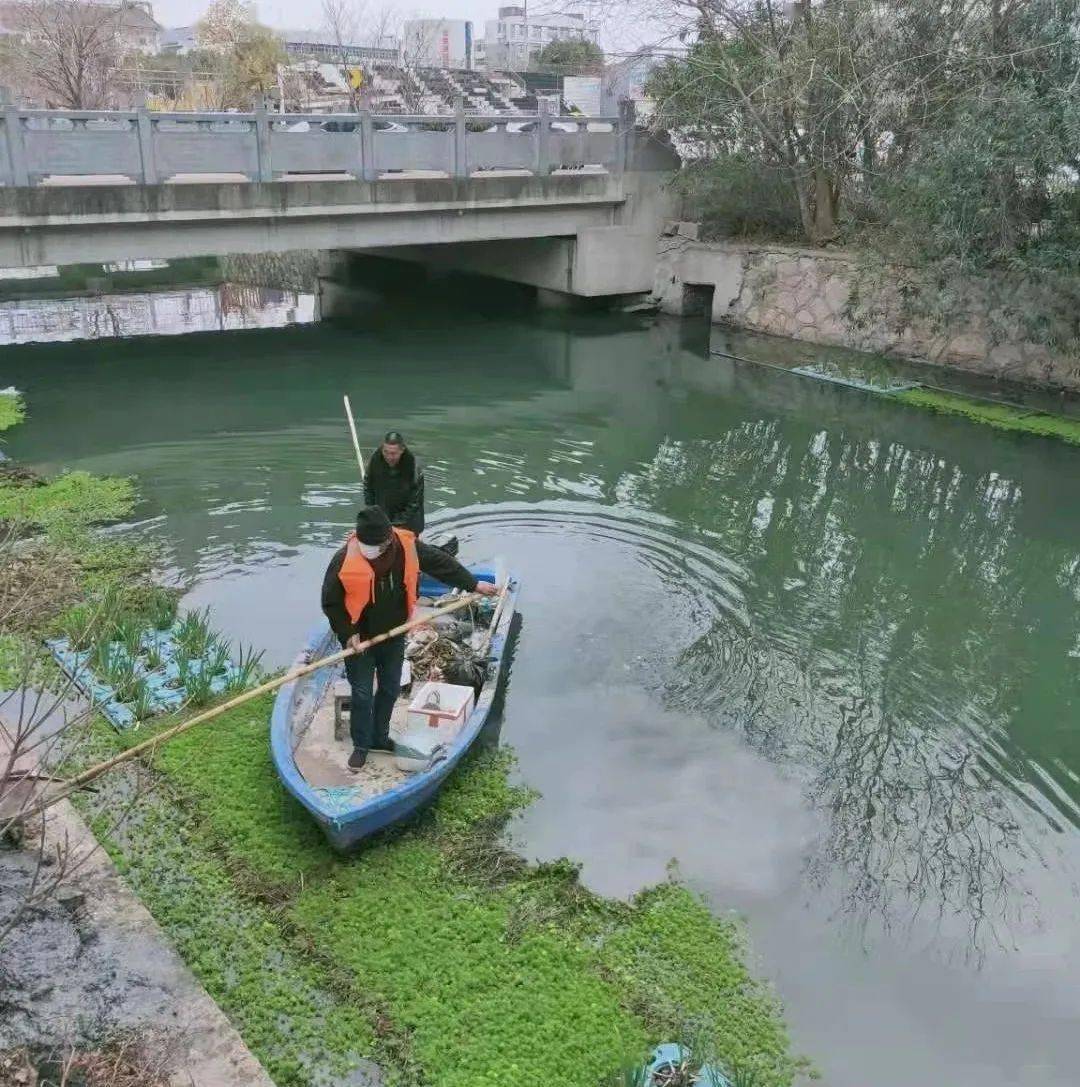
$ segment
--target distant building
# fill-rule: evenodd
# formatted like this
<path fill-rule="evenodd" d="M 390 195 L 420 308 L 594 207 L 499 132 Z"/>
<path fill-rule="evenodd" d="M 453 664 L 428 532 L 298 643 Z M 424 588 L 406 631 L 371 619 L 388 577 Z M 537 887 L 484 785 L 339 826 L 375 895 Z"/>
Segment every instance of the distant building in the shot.
<path fill-rule="evenodd" d="M 498 8 L 498 19 L 486 21 L 484 38 L 486 65 L 489 69 L 524 71 L 545 46 L 555 41 L 581 39 L 599 45 L 599 27 L 597 23 L 588 21 L 582 13 L 564 13 L 549 15 L 527 13 L 526 7 L 508 6 Z"/>
<path fill-rule="evenodd" d="M 473 41 L 473 27 L 471 21 L 448 19 L 410 19 L 404 23 L 401 47 L 402 62 L 412 68 L 422 67 L 463 70 L 471 70 L 474 66 Z"/>
<path fill-rule="evenodd" d="M 344 64 L 397 64 L 399 55 L 398 44 L 391 39 L 381 41 L 377 44 L 345 43 L 339 44 L 329 33 L 307 30 L 284 30 L 278 32 L 288 55 L 295 58 L 325 60 L 342 64 L 342 54 L 345 53 Z"/>

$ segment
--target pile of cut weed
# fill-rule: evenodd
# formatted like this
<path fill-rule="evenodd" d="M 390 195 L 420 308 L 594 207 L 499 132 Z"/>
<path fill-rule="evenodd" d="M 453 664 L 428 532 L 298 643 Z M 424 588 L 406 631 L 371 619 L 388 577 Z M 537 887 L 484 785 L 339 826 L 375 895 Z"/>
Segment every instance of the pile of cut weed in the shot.
<path fill-rule="evenodd" d="M 943 414 L 963 417 L 1002 430 L 1058 439 L 1080 445 L 1080 420 L 973 399 L 960 395 L 922 388 L 891 394 L 894 398 L 912 406 L 928 409 Z"/>

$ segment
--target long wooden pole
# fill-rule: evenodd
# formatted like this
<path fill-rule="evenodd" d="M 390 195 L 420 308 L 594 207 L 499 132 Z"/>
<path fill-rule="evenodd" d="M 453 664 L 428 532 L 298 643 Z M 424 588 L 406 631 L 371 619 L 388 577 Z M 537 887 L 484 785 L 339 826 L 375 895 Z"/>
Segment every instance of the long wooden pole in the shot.
<path fill-rule="evenodd" d="M 43 811 L 109 770 L 148 751 L 154 751 L 161 745 L 181 734 L 261 695 L 281 687 L 289 682 L 363 652 L 376 645 L 403 634 L 430 621 L 440 615 L 459 610 L 481 599 L 480 593 L 468 593 L 452 603 L 425 615 L 412 619 L 382 634 L 365 641 L 355 648 L 348 648 L 306 665 L 300 666 L 257 687 L 161 732 L 147 740 L 85 770 L 66 781 L 63 788 L 53 795 L 44 799 L 34 810 L 35 814 Z"/>
<path fill-rule="evenodd" d="M 499 591 L 499 599 L 484 639 L 483 639 L 478 657 L 482 660 L 486 659 L 506 601 L 510 582 L 508 575 Z"/>
<path fill-rule="evenodd" d="M 346 393 L 343 398 L 346 414 L 351 434 L 352 441 L 360 470 L 361 481 L 365 481 L 365 468 L 359 443 L 350 401 L 349 397 Z"/>

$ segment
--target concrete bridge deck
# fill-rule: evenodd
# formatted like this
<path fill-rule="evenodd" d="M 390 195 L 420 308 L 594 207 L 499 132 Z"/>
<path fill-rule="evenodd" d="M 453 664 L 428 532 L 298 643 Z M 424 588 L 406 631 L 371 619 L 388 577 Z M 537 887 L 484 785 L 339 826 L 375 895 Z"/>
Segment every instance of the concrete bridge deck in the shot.
<path fill-rule="evenodd" d="M 13 268 L 302 249 L 371 251 L 397 248 L 407 260 L 438 252 L 439 264 L 486 271 L 567 293 L 591 296 L 650 291 L 661 205 L 659 176 L 677 163 L 636 132 L 631 118 L 467 116 L 460 109 L 451 117 L 374 117 L 369 114 L 327 115 L 88 113 L 6 110 L 0 117 L 0 265 Z"/>
<path fill-rule="evenodd" d="M 291 249 L 358 249 L 576 235 L 586 228 L 612 226 L 626 198 L 621 176 L 581 174 L 460 179 L 442 178 L 367 182 L 352 180 L 166 185 L 84 185 L 0 189 L 0 266 L 18 267 L 149 258 L 281 251 Z"/>

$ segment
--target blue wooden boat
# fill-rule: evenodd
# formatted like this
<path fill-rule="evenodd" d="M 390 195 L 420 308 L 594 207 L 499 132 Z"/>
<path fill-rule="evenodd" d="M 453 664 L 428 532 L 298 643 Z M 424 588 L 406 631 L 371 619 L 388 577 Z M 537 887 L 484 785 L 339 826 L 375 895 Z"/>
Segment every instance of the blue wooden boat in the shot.
<path fill-rule="evenodd" d="M 432 800 L 482 731 L 488 719 L 501 681 L 518 591 L 518 581 L 510 577 L 503 602 L 494 617 L 485 682 L 466 721 L 455 738 L 434 754 L 425 768 L 410 773 L 400 769 L 392 756 L 372 752 L 363 772 L 353 775 L 344 766 L 352 745 L 334 736 L 333 686 L 344 674 L 341 666 L 324 668 L 284 685 L 277 693 L 271 721 L 271 751 L 275 768 L 286 790 L 309 811 L 335 849 L 346 851 L 370 835 L 410 817 Z M 340 646 L 325 621 L 315 629 L 293 667 L 301 665 L 338 651 Z M 421 597 L 435 598 L 448 590 L 425 575 L 420 586 Z M 495 581 L 493 570 L 473 567 L 473 573 L 482 580 Z M 404 712 L 404 703 L 400 702 L 394 716 Z"/>

